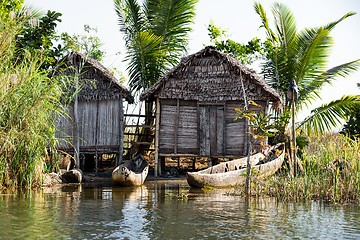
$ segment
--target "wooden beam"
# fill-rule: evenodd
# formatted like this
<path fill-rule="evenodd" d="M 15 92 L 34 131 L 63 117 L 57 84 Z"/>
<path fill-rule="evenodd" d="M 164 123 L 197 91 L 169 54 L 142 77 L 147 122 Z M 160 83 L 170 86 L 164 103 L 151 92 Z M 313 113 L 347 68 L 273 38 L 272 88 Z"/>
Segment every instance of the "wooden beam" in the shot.
<path fill-rule="evenodd" d="M 149 115 L 150 116 L 146 115 L 132 114 L 124 114 L 125 117 L 140 117 L 145 118 L 146 117 L 151 118 L 155 118 L 155 116 Z"/>
<path fill-rule="evenodd" d="M 195 157 L 199 155 L 194 154 L 159 154 L 159 156 L 166 157 Z"/>
<path fill-rule="evenodd" d="M 136 133 L 124 132 L 124 135 L 141 136 L 153 136 L 153 134 L 149 134 L 137 133 L 139 134 Z"/>
<path fill-rule="evenodd" d="M 131 143 L 135 145 L 152 145 L 152 142 L 145 142 L 135 141 L 137 142 L 131 141 L 124 141 L 124 143 Z"/>
<path fill-rule="evenodd" d="M 158 175 L 159 165 L 159 135 L 160 117 L 160 100 L 158 96 L 156 99 L 156 112 L 155 135 L 155 160 L 154 165 L 155 163 L 154 172 L 155 177 L 159 176 Z"/>
<path fill-rule="evenodd" d="M 155 126 L 151 125 L 135 125 L 137 124 L 133 125 L 129 124 L 131 125 L 123 125 L 126 127 L 124 128 L 131 127 L 146 128 L 152 128 Z"/>

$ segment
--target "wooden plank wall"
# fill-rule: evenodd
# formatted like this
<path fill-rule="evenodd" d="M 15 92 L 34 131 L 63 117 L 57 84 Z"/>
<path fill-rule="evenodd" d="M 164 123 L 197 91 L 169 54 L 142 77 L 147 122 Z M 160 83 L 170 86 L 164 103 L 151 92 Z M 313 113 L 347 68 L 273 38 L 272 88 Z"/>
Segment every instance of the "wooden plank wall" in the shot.
<path fill-rule="evenodd" d="M 206 104 L 199 104 L 199 131 L 200 131 L 199 135 L 200 155 L 203 156 L 223 156 L 225 151 L 224 136 L 225 138 L 224 125 L 225 125 L 224 118 L 224 104 L 214 104 L 208 103 Z"/>
<path fill-rule="evenodd" d="M 161 109 L 160 132 L 159 147 L 160 153 L 167 154 L 198 154 L 197 112 L 197 103 L 194 101 L 179 101 L 179 106 L 176 100 L 167 100 L 161 100 Z"/>
<path fill-rule="evenodd" d="M 199 106 L 199 151 L 199 155 L 202 156 L 210 155 L 211 148 L 210 141 L 211 136 L 210 135 L 210 116 L 209 118 L 210 112 L 209 114 L 210 109 L 209 106 Z"/>
<path fill-rule="evenodd" d="M 113 100 L 103 100 L 99 102 L 99 126 L 98 143 L 97 141 L 98 146 L 115 145 L 119 145 L 120 141 L 119 137 L 120 135 L 119 128 L 121 113 L 121 109 L 119 109 L 120 106 L 118 98 Z"/>
<path fill-rule="evenodd" d="M 63 111 L 67 113 L 69 116 L 64 115 L 60 116 L 57 116 L 56 121 L 55 119 L 55 124 L 58 130 L 55 134 L 55 138 L 61 139 L 59 143 L 59 147 L 64 148 L 70 148 L 72 144 L 65 142 L 67 141 L 71 141 L 71 139 L 73 135 L 73 125 L 74 125 L 72 121 L 73 105 L 70 105 L 68 109 L 64 109 Z"/>
<path fill-rule="evenodd" d="M 246 147 L 245 135 L 247 131 L 244 119 L 234 120 L 238 115 L 234 108 L 243 108 L 244 105 L 242 101 L 227 101 L 224 105 L 208 103 L 198 105 L 196 101 L 186 101 L 182 100 L 178 101 L 174 99 L 161 99 L 160 133 L 159 142 L 159 150 L 161 154 L 196 154 L 202 156 L 244 156 L 246 153 Z M 251 107 L 252 110 L 259 111 L 260 109 L 255 107 Z M 265 107 L 266 103 L 261 102 L 259 103 Z"/>
<path fill-rule="evenodd" d="M 78 118 L 79 116 L 78 128 L 80 140 L 80 148 L 84 149 L 84 147 L 93 147 L 96 145 L 100 148 L 104 146 L 119 146 L 121 137 L 120 130 L 120 118 L 122 117 L 120 108 L 119 99 L 115 99 L 111 100 L 100 100 L 97 104 L 97 101 L 79 101 L 78 108 Z M 63 116 L 58 118 L 56 124 L 59 129 L 66 129 L 63 133 L 60 132 L 56 133 L 56 137 L 65 138 L 68 134 L 68 138 L 74 136 L 72 126 L 74 126 L 73 120 L 65 116 Z M 72 145 L 62 143 L 59 147 L 70 148 Z M 68 113 L 72 113 L 72 106 L 67 110 Z M 98 125 L 96 122 L 98 115 Z M 71 118 L 73 114 L 69 114 Z M 99 128 L 96 130 L 96 125 Z"/>
<path fill-rule="evenodd" d="M 159 137 L 159 151 L 160 153 L 169 154 L 174 153 L 174 147 L 175 129 L 177 101 L 175 100 L 161 100 L 160 106 L 161 106 L 160 126 Z"/>
<path fill-rule="evenodd" d="M 241 108 L 244 104 L 240 101 L 227 101 L 225 108 L 226 113 L 225 126 L 226 135 L 225 139 L 226 147 L 226 155 L 240 156 L 244 155 L 245 133 L 246 133 L 245 124 L 245 119 L 240 119 L 236 121 L 234 120 L 238 115 L 235 110 L 235 108 Z"/>
<path fill-rule="evenodd" d="M 178 122 L 177 145 L 177 153 L 182 154 L 199 154 L 198 145 L 198 126 L 197 121 L 198 123 L 197 112 L 197 103 L 194 101 L 180 101 L 179 115 Z"/>

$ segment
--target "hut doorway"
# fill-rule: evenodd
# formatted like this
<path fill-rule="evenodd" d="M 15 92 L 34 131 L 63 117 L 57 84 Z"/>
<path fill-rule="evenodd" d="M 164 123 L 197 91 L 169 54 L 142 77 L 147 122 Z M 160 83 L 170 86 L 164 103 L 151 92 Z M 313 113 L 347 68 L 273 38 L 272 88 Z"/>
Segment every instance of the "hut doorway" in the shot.
<path fill-rule="evenodd" d="M 225 128 L 224 127 L 225 123 L 224 110 L 224 105 L 209 105 L 203 104 L 199 106 L 199 146 L 200 156 L 221 156 L 225 154 L 224 149 L 225 144 L 224 143 L 224 132 Z"/>

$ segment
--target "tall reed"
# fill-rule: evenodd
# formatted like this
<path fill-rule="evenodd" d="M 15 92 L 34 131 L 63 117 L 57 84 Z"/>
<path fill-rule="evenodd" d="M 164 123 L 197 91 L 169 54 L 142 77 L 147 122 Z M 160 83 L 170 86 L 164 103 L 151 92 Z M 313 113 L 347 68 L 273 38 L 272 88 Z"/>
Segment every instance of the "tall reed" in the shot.
<path fill-rule="evenodd" d="M 67 86 L 67 80 L 60 78 L 51 80 L 47 77 L 47 73 L 39 70 L 41 58 L 38 56 L 31 56 L 27 53 L 23 59 L 17 59 L 14 57 L 16 38 L 19 31 L 26 18 L 21 16 L 16 19 L 10 19 L 6 16 L 0 15 L 0 130 L 0 188 L 19 186 L 31 187 L 41 184 L 47 153 L 47 149 L 57 146 L 57 141 L 55 134 L 56 129 L 54 123 L 56 115 L 61 113 L 61 104 L 60 100 L 65 86 Z"/>

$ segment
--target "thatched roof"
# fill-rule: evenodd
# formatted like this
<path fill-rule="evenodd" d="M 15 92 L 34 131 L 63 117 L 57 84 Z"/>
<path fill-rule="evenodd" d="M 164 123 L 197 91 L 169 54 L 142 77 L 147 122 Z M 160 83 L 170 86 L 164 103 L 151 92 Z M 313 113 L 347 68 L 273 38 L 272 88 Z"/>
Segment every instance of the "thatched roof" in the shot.
<path fill-rule="evenodd" d="M 117 99 L 121 96 L 126 99 L 129 103 L 133 103 L 134 99 L 129 90 L 121 84 L 119 80 L 106 68 L 98 61 L 92 58 L 80 53 L 74 52 L 70 52 L 65 58 L 60 61 L 65 64 L 65 69 L 62 64 L 60 68 L 65 70 L 61 74 L 73 75 L 76 69 L 82 66 L 81 71 L 79 78 L 85 80 L 90 80 L 88 81 L 82 81 L 82 88 L 78 95 L 79 99 L 88 101 L 98 99 L 98 100 L 111 99 Z"/>
<path fill-rule="evenodd" d="M 280 95 L 252 70 L 243 65 L 239 61 L 227 54 L 220 52 L 213 47 L 207 47 L 196 53 L 183 58 L 179 64 L 164 75 L 153 85 L 144 92 L 140 97 L 141 100 L 152 99 L 156 96 L 160 98 L 177 98 L 185 100 L 210 101 L 218 101 L 243 100 L 242 84 L 244 84 L 246 94 L 249 100 L 268 100 L 274 103 L 275 108 L 279 109 L 283 105 L 283 101 Z"/>

